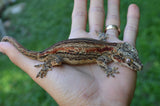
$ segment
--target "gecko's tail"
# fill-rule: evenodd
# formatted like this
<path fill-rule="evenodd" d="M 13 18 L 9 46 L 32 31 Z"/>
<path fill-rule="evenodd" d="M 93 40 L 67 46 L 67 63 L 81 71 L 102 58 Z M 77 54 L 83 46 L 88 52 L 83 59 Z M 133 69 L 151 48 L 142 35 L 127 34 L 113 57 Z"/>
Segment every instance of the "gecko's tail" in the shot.
<path fill-rule="evenodd" d="M 35 59 L 35 61 L 38 57 L 38 52 L 27 50 L 29 49 L 26 49 L 13 38 L 9 36 L 4 36 L 1 41 L 2 42 L 9 42 L 10 43 L 17 48 L 18 52 L 19 51 L 24 55 L 32 59 Z"/>

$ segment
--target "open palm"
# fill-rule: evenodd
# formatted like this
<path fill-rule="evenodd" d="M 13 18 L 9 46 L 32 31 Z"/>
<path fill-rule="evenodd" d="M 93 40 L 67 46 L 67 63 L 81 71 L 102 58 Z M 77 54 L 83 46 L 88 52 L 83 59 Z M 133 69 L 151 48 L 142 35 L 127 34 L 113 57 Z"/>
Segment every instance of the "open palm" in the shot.
<path fill-rule="evenodd" d="M 115 78 L 111 77 L 106 77 L 105 73 L 95 64 L 89 64 L 76 66 L 68 65 L 63 64 L 63 65 L 58 67 L 54 67 L 51 71 L 48 72 L 46 77 L 41 79 L 42 78 L 35 78 L 40 69 L 33 66 L 40 63 L 39 61 L 33 60 L 30 59 L 18 52 L 16 48 L 10 44 L 6 42 L 0 42 L 0 51 L 4 53 L 9 57 L 12 62 L 18 66 L 23 70 L 30 75 L 30 77 L 49 93 L 57 102 L 60 105 L 75 106 L 79 105 L 83 106 L 88 105 L 94 106 L 105 105 L 112 105 L 117 106 L 115 105 L 121 106 L 120 105 L 124 106 L 130 104 L 134 93 L 136 80 L 136 72 L 133 71 L 127 68 L 114 63 L 109 65 L 115 66 L 119 68 L 118 70 L 121 74 L 117 74 Z M 89 24 L 90 32 L 85 32 L 87 20 L 87 0 L 74 0 L 74 7 L 72 17 L 72 21 L 71 32 L 69 38 L 75 38 L 86 37 L 91 38 L 98 39 L 96 32 L 103 31 L 104 22 L 105 14 L 103 4 L 103 0 L 91 0 L 90 4 L 89 17 Z M 123 41 L 125 41 L 135 46 L 135 42 L 138 28 L 139 16 L 139 8 L 133 4 L 129 6 L 128 12 L 126 28 L 125 28 Z M 106 21 L 106 25 L 115 25 L 120 26 L 119 11 L 119 0 L 108 0 L 108 12 Z M 109 30 L 106 32 L 109 36 L 107 40 L 109 42 L 122 42 L 118 38 L 118 30 Z"/>

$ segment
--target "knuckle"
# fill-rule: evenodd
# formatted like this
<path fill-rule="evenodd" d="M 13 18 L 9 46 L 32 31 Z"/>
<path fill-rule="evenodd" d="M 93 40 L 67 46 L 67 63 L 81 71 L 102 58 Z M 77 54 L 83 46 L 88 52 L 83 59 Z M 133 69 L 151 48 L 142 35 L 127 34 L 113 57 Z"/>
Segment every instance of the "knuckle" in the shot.
<path fill-rule="evenodd" d="M 79 10 L 75 11 L 72 13 L 72 18 L 75 17 L 83 17 L 87 15 L 88 14 L 84 11 L 77 11 Z"/>
<path fill-rule="evenodd" d="M 96 31 L 97 32 L 102 31 L 103 27 L 102 29 L 102 25 L 96 23 L 92 25 L 90 25 L 90 31 Z"/>
<path fill-rule="evenodd" d="M 107 32 L 105 32 L 109 35 L 107 36 L 118 37 L 118 31 L 116 30 L 110 29 L 112 30 L 107 30 Z"/>
<path fill-rule="evenodd" d="M 137 32 L 138 28 L 136 26 L 132 25 L 127 25 L 126 28 L 126 30 L 130 31 Z"/>
<path fill-rule="evenodd" d="M 108 20 L 112 19 L 110 20 L 119 20 L 119 15 L 111 14 L 112 15 L 108 15 L 107 18 Z"/>
<path fill-rule="evenodd" d="M 91 7 L 90 10 L 90 12 L 94 12 L 103 13 L 104 15 L 104 8 L 102 7 Z"/>
<path fill-rule="evenodd" d="M 74 27 L 76 28 L 72 28 L 71 33 L 72 34 L 77 33 L 81 33 L 83 31 L 81 27 Z"/>

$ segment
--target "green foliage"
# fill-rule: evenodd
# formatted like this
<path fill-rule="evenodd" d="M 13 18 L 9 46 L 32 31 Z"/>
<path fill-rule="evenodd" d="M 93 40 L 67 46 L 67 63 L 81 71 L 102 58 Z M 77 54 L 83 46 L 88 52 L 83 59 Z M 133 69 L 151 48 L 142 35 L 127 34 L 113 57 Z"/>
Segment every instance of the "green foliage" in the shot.
<path fill-rule="evenodd" d="M 13 15 L 9 17 L 12 23 L 11 28 L 8 29 L 8 34 L 14 37 L 27 48 L 33 50 L 42 50 L 48 47 L 54 43 L 62 40 L 67 39 L 70 32 L 71 20 L 71 16 L 73 5 L 73 1 L 69 0 L 61 1 L 63 0 L 20 0 L 17 2 L 22 2 L 22 1 L 26 3 L 26 7 L 23 12 L 17 15 Z M 160 78 L 160 73 L 159 69 L 160 65 L 160 48 L 159 50 L 160 44 L 160 15 L 159 8 L 160 1 L 154 0 L 150 1 L 134 0 L 121 0 L 121 6 L 120 10 L 121 18 L 121 28 L 122 32 L 125 26 L 126 22 L 126 17 L 128 5 L 132 3 L 136 3 L 140 7 L 141 15 L 140 24 L 137 42 L 136 46 L 139 52 L 141 59 L 144 64 L 144 68 L 143 71 L 138 73 L 137 87 L 135 93 L 131 106 L 155 106 L 159 105 L 160 96 L 160 92 L 159 90 L 160 86 L 159 82 Z M 0 56 L 0 68 L 1 72 L 0 77 L 0 105 L 8 106 L 12 105 L 13 106 L 19 106 L 21 105 L 26 106 L 41 105 L 48 106 L 52 105 L 53 106 L 57 106 L 54 100 L 40 87 L 33 81 L 22 71 L 14 65 L 8 60 L 6 56 Z M 105 10 L 107 10 L 107 3 L 105 0 Z M 121 39 L 123 34 L 121 33 Z"/>

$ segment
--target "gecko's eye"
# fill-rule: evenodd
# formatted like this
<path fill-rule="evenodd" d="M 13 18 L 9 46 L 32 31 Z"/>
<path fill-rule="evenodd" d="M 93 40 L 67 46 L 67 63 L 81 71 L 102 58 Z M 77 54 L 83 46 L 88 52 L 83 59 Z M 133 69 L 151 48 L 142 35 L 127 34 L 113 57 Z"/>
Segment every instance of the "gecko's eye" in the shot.
<path fill-rule="evenodd" d="M 131 59 L 128 58 L 124 61 L 126 61 L 126 63 L 131 63 Z"/>

